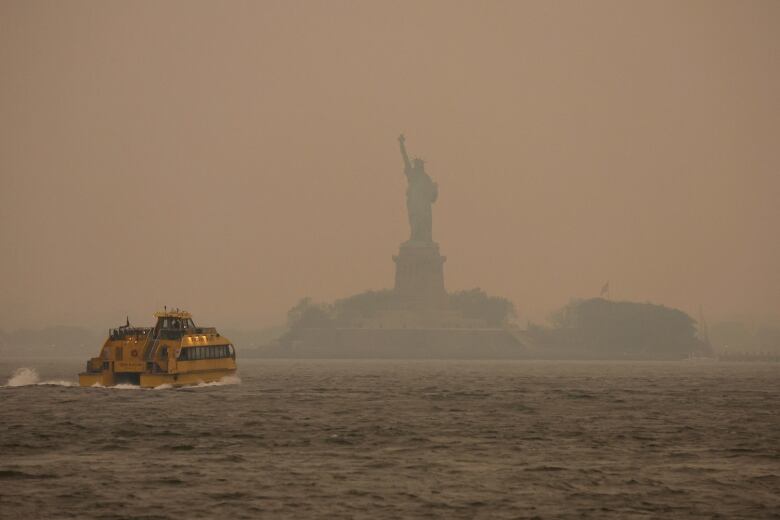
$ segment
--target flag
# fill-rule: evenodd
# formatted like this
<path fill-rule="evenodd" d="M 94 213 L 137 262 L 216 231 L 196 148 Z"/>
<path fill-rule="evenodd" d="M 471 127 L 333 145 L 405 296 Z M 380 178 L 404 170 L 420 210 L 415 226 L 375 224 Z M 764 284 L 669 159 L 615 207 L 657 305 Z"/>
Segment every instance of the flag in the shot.
<path fill-rule="evenodd" d="M 610 295 L 609 294 L 609 282 L 607 281 L 602 287 L 600 292 L 600 296 Z"/>

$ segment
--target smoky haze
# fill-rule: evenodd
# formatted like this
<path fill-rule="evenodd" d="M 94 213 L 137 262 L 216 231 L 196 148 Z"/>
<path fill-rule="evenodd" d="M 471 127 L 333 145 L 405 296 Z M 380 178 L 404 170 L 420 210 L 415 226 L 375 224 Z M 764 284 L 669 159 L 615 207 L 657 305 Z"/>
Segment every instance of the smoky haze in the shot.
<path fill-rule="evenodd" d="M 404 204 L 405 181 L 396 138 L 403 131 L 411 154 L 422 156 L 441 193 L 434 209 L 434 238 L 441 246 L 448 290 L 478 287 L 514 300 L 521 320 L 539 320 L 571 298 L 595 296 L 608 279 L 614 298 L 662 303 L 694 313 L 701 303 L 710 316 L 780 316 L 780 95 L 780 2 L 761 2 L 229 2 L 4 2 L 0 3 L 0 273 L 0 328 L 70 323 L 104 328 L 130 318 L 145 325 L 162 305 L 183 307 L 212 326 L 249 327 L 277 324 L 300 297 L 329 300 L 367 289 L 392 286 L 394 252 L 409 235 Z"/>

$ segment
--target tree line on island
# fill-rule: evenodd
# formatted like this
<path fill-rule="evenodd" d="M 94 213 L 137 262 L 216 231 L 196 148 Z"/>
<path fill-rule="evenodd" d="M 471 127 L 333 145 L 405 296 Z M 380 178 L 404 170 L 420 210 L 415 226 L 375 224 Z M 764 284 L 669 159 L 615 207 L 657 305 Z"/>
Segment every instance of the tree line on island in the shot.
<path fill-rule="evenodd" d="M 656 304 L 609 300 L 602 297 L 572 301 L 551 314 L 546 325 L 529 324 L 522 337 L 533 345 L 533 354 L 542 357 L 668 359 L 712 355 L 711 346 L 699 336 L 696 321 L 683 311 Z M 303 328 L 336 328 L 348 326 L 355 316 L 370 318 L 399 305 L 393 289 L 367 291 L 330 303 L 318 303 L 309 298 L 304 298 L 288 311 L 288 329 L 293 332 Z M 483 289 L 476 289 L 447 293 L 446 308 L 460 312 L 466 318 L 477 319 L 490 326 L 517 330 L 515 305 L 508 299 L 487 294 Z"/>
<path fill-rule="evenodd" d="M 287 312 L 288 324 L 289 329 L 308 328 L 325 328 L 346 326 L 354 320 L 356 316 L 363 318 L 374 318 L 383 311 L 398 309 L 399 303 L 395 291 L 388 289 L 370 290 L 337 300 L 331 304 L 314 302 L 310 297 L 303 298 Z M 515 305 L 509 300 L 502 297 L 488 295 L 484 290 L 477 288 L 459 291 L 446 294 L 445 309 L 459 311 L 464 318 L 478 320 L 490 327 L 501 327 L 508 326 L 516 316 Z"/>
<path fill-rule="evenodd" d="M 550 315 L 548 326 L 529 325 L 528 332 L 540 348 L 553 357 L 596 358 L 677 359 L 692 356 L 706 357 L 713 354 L 710 344 L 699 335 L 696 321 L 683 311 L 656 304 L 608 300 L 603 297 L 573 301 Z"/>

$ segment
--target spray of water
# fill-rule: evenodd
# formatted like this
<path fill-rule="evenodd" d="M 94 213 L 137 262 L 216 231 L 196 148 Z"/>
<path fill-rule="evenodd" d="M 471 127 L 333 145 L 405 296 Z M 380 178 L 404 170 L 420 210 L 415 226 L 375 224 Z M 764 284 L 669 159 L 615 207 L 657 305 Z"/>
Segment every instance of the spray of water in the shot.
<path fill-rule="evenodd" d="M 76 383 L 72 381 L 60 380 L 53 380 L 41 381 L 38 372 L 33 368 L 23 367 L 16 370 L 8 380 L 5 386 L 8 387 L 16 387 L 36 385 L 69 386 L 75 386 Z"/>
<path fill-rule="evenodd" d="M 22 367 L 16 370 L 6 383 L 6 386 L 12 387 L 34 385 L 39 382 L 39 375 L 35 369 Z"/>

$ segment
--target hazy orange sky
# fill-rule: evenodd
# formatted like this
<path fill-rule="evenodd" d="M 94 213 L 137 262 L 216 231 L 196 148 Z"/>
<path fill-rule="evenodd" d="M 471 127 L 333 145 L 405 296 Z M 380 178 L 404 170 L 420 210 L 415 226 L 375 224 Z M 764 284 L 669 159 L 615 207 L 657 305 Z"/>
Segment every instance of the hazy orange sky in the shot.
<path fill-rule="evenodd" d="M 663 303 L 695 314 L 700 303 L 712 321 L 737 316 L 778 320 L 780 307 L 780 1 L 623 2 L 395 2 L 288 1 L 266 2 L 46 2 L 1 0 L 0 13 L 0 329 L 66 323 L 104 328 L 129 318 L 144 325 L 163 304 L 190 309 L 198 322 L 225 327 L 258 327 L 278 323 L 301 296 L 327 301 L 369 288 L 391 287 L 398 244 L 408 238 L 404 201 L 405 182 L 396 137 L 404 131 L 411 154 L 423 156 L 441 191 L 434 209 L 434 236 L 446 256 L 445 275 L 448 290 L 478 286 L 516 302 L 521 320 L 539 320 L 571 298 L 595 296 L 608 279 L 614 298 Z"/>

